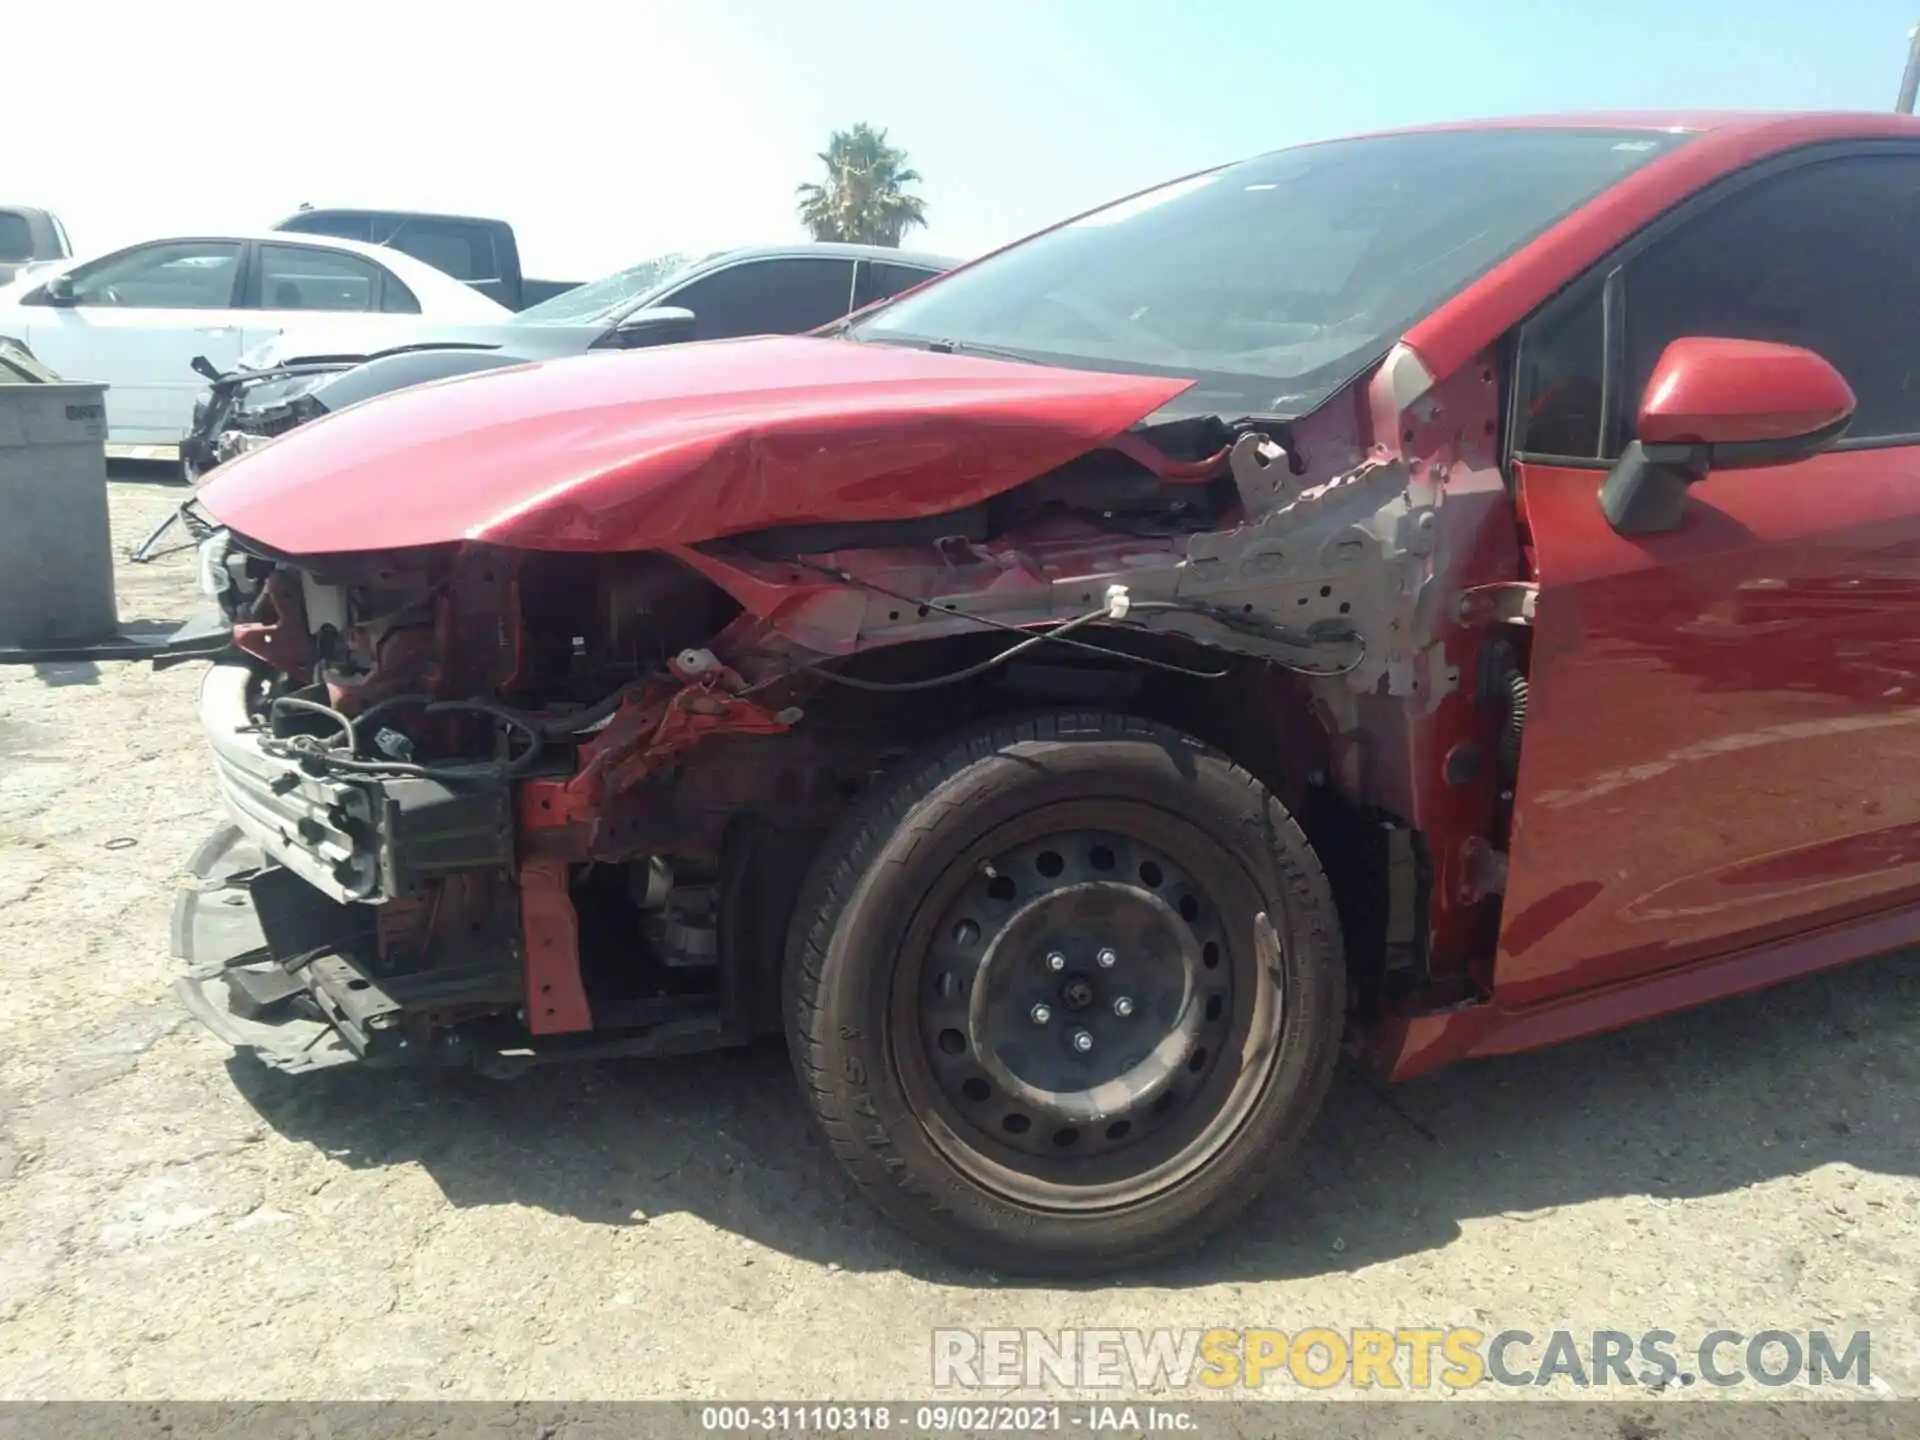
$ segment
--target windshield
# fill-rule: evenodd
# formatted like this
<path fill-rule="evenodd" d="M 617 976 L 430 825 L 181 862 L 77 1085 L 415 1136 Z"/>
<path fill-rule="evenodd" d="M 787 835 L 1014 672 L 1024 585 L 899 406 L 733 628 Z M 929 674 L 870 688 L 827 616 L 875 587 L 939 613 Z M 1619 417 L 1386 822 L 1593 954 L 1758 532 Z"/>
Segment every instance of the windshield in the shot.
<path fill-rule="evenodd" d="M 615 319 L 636 299 L 682 273 L 724 251 L 700 256 L 678 253 L 660 256 L 632 267 L 576 287 L 515 314 L 515 323 L 546 324 L 582 324 Z"/>
<path fill-rule="evenodd" d="M 1298 147 L 1182 180 L 1094 213 L 939 280 L 853 326 L 856 339 L 909 344 L 942 343 L 1074 367 L 1193 377 L 1200 382 L 1177 404 L 1225 413 L 1303 414 L 1390 346 L 1408 326 L 1547 226 L 1628 173 L 1689 138 L 1677 134 L 1563 129 L 1484 129 L 1381 136 Z"/>

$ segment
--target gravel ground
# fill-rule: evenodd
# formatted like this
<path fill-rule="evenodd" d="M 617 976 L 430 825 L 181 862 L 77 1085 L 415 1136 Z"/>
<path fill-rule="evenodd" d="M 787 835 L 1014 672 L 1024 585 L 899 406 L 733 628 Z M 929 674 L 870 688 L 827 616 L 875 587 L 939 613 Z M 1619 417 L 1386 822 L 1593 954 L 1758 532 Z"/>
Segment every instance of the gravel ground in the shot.
<path fill-rule="evenodd" d="M 0 669 L 0 1398 L 864 1397 L 930 1394 L 929 1330 L 937 1326 L 1475 1326 L 1483 1329 L 1872 1330 L 1876 1390 L 1920 1395 L 1920 970 L 1906 954 L 1555 1052 L 1463 1067 L 1383 1095 L 1354 1076 L 1341 1082 L 1298 1172 L 1275 1183 L 1244 1225 L 1197 1258 L 1123 1284 L 1021 1287 L 955 1269 L 873 1223 L 806 1126 L 779 1052 L 546 1071 L 515 1081 L 343 1072 L 289 1079 L 233 1058 L 172 1002 L 167 918 L 182 865 L 219 813 L 191 708 L 202 669 L 112 665 Z M 120 569 L 122 618 L 184 619 L 193 606 L 189 556 Z M 132 545 L 181 493 L 125 481 L 111 487 L 119 545 Z"/>

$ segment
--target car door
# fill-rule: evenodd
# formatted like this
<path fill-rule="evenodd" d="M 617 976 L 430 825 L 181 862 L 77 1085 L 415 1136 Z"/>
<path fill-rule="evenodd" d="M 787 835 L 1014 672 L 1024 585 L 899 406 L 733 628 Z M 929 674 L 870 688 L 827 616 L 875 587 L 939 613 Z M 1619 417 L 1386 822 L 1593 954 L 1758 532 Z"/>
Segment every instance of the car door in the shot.
<path fill-rule="evenodd" d="M 130 248 L 72 270 L 72 303 L 54 303 L 43 288 L 22 300 L 29 346 L 53 371 L 71 379 L 105 382 L 109 438 L 115 444 L 178 444 L 190 426 L 193 403 L 203 384 L 190 367 L 198 354 L 226 367 L 241 353 L 241 332 L 235 307 L 244 244 L 231 239 L 196 239 L 159 242 Z"/>
<path fill-rule="evenodd" d="M 1920 522 L 1920 154 L 1856 149 L 1815 151 L 1744 174 L 1668 216 L 1531 321 L 1521 332 L 1512 393 L 1513 479 L 1539 588 L 1496 982 L 1502 1001 L 1516 1004 L 1687 964 L 1914 902 L 1920 892 Z M 1623 536 L 1604 518 L 1595 492 L 1629 440 L 1648 377 L 1669 342 L 1691 335 L 1782 342 L 1814 350 L 1842 372 L 1858 398 L 1851 430 L 1829 451 L 1794 463 L 1713 471 L 1690 488 L 1677 530 Z"/>
<path fill-rule="evenodd" d="M 674 292 L 655 301 L 657 305 L 689 309 L 695 314 L 697 338 L 703 340 L 759 335 L 800 334 L 845 316 L 852 307 L 853 261 L 843 258 L 800 256 L 750 258 L 696 277 Z"/>
<path fill-rule="evenodd" d="M 305 332 L 323 325 L 336 333 L 344 353 L 368 353 L 385 347 L 389 332 L 397 339 L 402 328 L 413 328 L 401 317 L 418 316 L 422 308 L 412 291 L 385 267 L 360 254 L 322 244 L 258 242 L 244 289 L 244 349 L 250 349 L 297 325 Z M 316 322 L 319 315 L 337 318 Z"/>

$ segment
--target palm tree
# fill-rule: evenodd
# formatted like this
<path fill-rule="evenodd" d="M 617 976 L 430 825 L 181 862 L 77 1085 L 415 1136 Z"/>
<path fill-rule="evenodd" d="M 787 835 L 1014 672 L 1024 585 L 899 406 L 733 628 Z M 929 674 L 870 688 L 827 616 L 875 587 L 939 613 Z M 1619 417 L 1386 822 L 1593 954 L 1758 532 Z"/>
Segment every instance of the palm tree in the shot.
<path fill-rule="evenodd" d="M 827 149 L 818 155 L 826 170 L 825 184 L 802 183 L 798 188 L 800 218 L 815 240 L 874 244 L 898 247 L 906 230 L 925 225 L 925 201 L 905 191 L 908 186 L 918 184 L 922 177 L 907 165 L 905 151 L 887 144 L 887 133 L 861 121 L 848 130 L 832 132 Z"/>

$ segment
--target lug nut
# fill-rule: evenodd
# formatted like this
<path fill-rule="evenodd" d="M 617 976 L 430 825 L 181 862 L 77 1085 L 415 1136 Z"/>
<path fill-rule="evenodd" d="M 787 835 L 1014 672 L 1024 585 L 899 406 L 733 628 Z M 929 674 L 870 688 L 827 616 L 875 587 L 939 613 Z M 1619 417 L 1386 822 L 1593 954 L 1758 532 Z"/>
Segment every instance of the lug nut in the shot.
<path fill-rule="evenodd" d="M 1059 952 L 1052 952 L 1046 958 L 1046 965 L 1049 970 L 1057 973 L 1064 970 L 1066 963 L 1065 956 Z"/>
<path fill-rule="evenodd" d="M 1113 1011 L 1115 1015 L 1124 1018 L 1129 1016 L 1133 1013 L 1134 1005 L 1130 997 L 1122 995 L 1116 998 L 1113 1003 Z"/>
<path fill-rule="evenodd" d="M 1117 962 L 1117 955 L 1115 951 L 1109 948 L 1103 948 L 1098 952 L 1097 962 L 1101 968 L 1112 968 Z"/>
<path fill-rule="evenodd" d="M 1050 1022 L 1052 1012 L 1049 1006 L 1042 1003 L 1033 1006 L 1029 1016 L 1036 1025 L 1044 1025 Z"/>
<path fill-rule="evenodd" d="M 1089 1052 L 1093 1047 L 1093 1036 L 1085 1029 L 1074 1032 L 1072 1039 L 1073 1049 L 1083 1054 Z"/>

